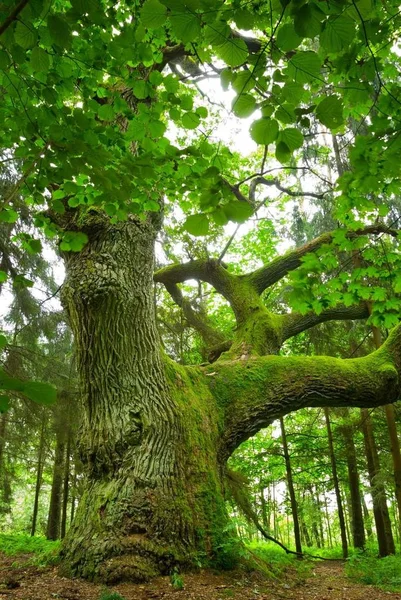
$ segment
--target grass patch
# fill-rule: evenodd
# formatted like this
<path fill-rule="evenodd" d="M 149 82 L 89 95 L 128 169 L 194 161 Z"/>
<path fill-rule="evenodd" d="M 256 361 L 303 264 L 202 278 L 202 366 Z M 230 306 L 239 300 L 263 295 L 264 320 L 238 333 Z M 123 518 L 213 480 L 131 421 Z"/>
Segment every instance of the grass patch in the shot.
<path fill-rule="evenodd" d="M 309 576 L 312 568 L 310 561 L 304 560 L 299 560 L 295 555 L 287 554 L 281 549 L 274 545 L 267 542 L 252 542 L 247 545 L 247 548 L 260 559 L 267 563 L 269 569 L 274 577 L 280 577 L 287 569 L 295 570 L 297 575 L 300 579 L 304 579 Z"/>
<path fill-rule="evenodd" d="M 101 595 L 99 600 L 125 600 L 125 598 L 119 594 L 120 593 L 114 592 L 104 591 Z"/>
<path fill-rule="evenodd" d="M 347 563 L 345 570 L 348 577 L 354 581 L 376 586 L 387 591 L 397 592 L 401 591 L 401 555 L 391 556 L 383 558 L 377 558 L 377 556 L 368 555 L 360 553 L 350 557 Z"/>
<path fill-rule="evenodd" d="M 46 566 L 58 563 L 58 556 L 60 548 L 60 541 L 52 541 L 48 540 L 44 537 L 38 536 L 31 536 L 24 534 L 0 534 L 0 551 L 9 556 L 17 556 L 23 554 L 33 554 L 31 562 L 39 566 Z"/>

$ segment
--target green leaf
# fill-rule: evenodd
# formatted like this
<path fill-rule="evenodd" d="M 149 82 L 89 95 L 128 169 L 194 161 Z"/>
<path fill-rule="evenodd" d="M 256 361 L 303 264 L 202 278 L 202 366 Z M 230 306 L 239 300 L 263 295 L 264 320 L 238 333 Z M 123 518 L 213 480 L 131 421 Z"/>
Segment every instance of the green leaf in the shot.
<path fill-rule="evenodd" d="M 36 72 L 48 72 L 50 65 L 50 60 L 48 54 L 41 48 L 37 46 L 32 50 L 30 58 L 30 62 L 35 73 Z"/>
<path fill-rule="evenodd" d="M 208 111 L 206 107 L 202 106 L 196 108 L 196 113 L 202 118 L 207 118 L 208 114 Z"/>
<path fill-rule="evenodd" d="M 146 81 L 141 80 L 137 80 L 133 82 L 132 86 L 132 90 L 137 99 L 144 99 L 148 97 L 150 89 Z"/>
<path fill-rule="evenodd" d="M 14 210 L 9 208 L 5 208 L 5 209 L 0 210 L 0 222 L 13 223 L 15 223 L 18 219 L 18 213 Z"/>
<path fill-rule="evenodd" d="M 240 118 L 244 118 L 248 117 L 255 111 L 257 106 L 255 98 L 252 95 L 243 93 L 232 100 L 232 110 L 235 115 Z"/>
<path fill-rule="evenodd" d="M 187 129 L 196 129 L 200 123 L 200 117 L 197 113 L 193 112 L 188 112 L 183 115 L 183 116 L 181 120 L 182 126 Z"/>
<path fill-rule="evenodd" d="M 330 129 L 336 129 L 341 126 L 344 122 L 343 113 L 343 104 L 339 97 L 335 95 L 330 95 L 323 99 L 318 105 L 316 109 L 316 115 L 320 122 L 326 126 Z"/>
<path fill-rule="evenodd" d="M 179 40 L 185 43 L 196 41 L 200 35 L 201 31 L 201 25 L 199 17 L 196 13 L 184 12 L 186 13 L 172 14 L 170 17 L 171 29 L 177 38 Z"/>
<path fill-rule="evenodd" d="M 233 67 L 238 66 L 244 63 L 248 56 L 248 50 L 246 45 L 244 41 L 240 39 L 230 39 L 216 49 L 216 52 L 221 59 L 229 66 Z"/>
<path fill-rule="evenodd" d="M 46 405 L 51 405 L 55 403 L 57 399 L 57 394 L 56 390 L 52 385 L 45 383 L 41 382 L 31 381 L 23 384 L 22 393 L 31 400 L 39 404 Z"/>
<path fill-rule="evenodd" d="M 299 51 L 291 58 L 288 64 L 288 74 L 292 80 L 298 83 L 309 83 L 321 79 L 321 61 L 318 55 L 312 51 Z"/>
<path fill-rule="evenodd" d="M 24 49 L 26 50 L 32 48 L 36 44 L 37 38 L 37 33 L 33 26 L 34 25 L 27 26 L 19 20 L 15 29 L 14 36 L 16 43 Z"/>
<path fill-rule="evenodd" d="M 279 141 L 283 142 L 291 152 L 299 148 L 303 145 L 304 139 L 303 135 L 298 129 L 294 128 L 288 128 L 281 131 L 279 137 Z"/>
<path fill-rule="evenodd" d="M 167 17 L 167 11 L 166 7 L 157 0 L 146 0 L 141 10 L 140 14 L 141 22 L 144 27 L 155 29 L 162 26 L 165 22 Z"/>
<path fill-rule="evenodd" d="M 20 289 L 29 288 L 33 287 L 34 283 L 33 281 L 26 278 L 23 275 L 19 274 L 14 277 L 13 282 L 13 287 L 16 289 Z"/>
<path fill-rule="evenodd" d="M 203 236 L 208 234 L 209 228 L 209 222 L 207 217 L 203 214 L 195 214 L 197 215 L 192 215 L 187 218 L 183 226 L 184 230 L 188 231 L 191 234 L 195 236 Z"/>
<path fill-rule="evenodd" d="M 106 121 L 110 121 L 114 119 L 115 114 L 112 105 L 109 104 L 105 104 L 98 107 L 98 115 L 100 119 Z"/>
<path fill-rule="evenodd" d="M 283 52 L 287 52 L 296 48 L 297 48 L 303 39 L 295 30 L 294 25 L 291 23 L 282 25 L 278 30 L 276 41 L 277 45 Z"/>
<path fill-rule="evenodd" d="M 283 141 L 279 141 L 276 145 L 276 148 L 275 155 L 277 159 L 280 163 L 284 163 L 288 162 L 291 158 L 292 157 L 292 153 L 290 149 L 288 147 Z"/>
<path fill-rule="evenodd" d="M 333 15 L 328 18 L 324 25 L 323 31 L 320 35 L 320 43 L 328 52 L 339 52 L 344 49 L 346 49 L 355 37 L 355 22 L 349 17 L 342 15 Z"/>
<path fill-rule="evenodd" d="M 88 238 L 86 234 L 82 232 L 74 232 L 68 231 L 64 233 L 63 238 L 60 244 L 60 249 L 63 251 L 67 251 L 80 252 L 88 242 Z"/>
<path fill-rule="evenodd" d="M 233 201 L 222 207 L 224 212 L 228 218 L 232 221 L 239 223 L 245 222 L 253 213 L 253 207 L 246 202 Z"/>
<path fill-rule="evenodd" d="M 5 283 L 3 282 L 7 281 L 7 273 L 5 271 L 1 270 L 0 271 L 0 283 Z"/>
<path fill-rule="evenodd" d="M 276 120 L 268 118 L 262 118 L 252 123 L 250 130 L 250 134 L 253 140 L 258 144 L 267 145 L 275 141 L 277 137 L 279 130 L 278 122 Z"/>
<path fill-rule="evenodd" d="M 4 395 L 0 395 L 0 413 L 4 413 L 8 411 L 10 407 L 10 401 L 9 397 Z"/>
<path fill-rule="evenodd" d="M 322 20 L 324 19 L 325 15 L 318 7 L 313 4 L 305 4 L 296 12 L 294 20 L 294 27 L 296 32 L 299 36 L 312 39 L 320 33 L 322 28 Z"/>
<path fill-rule="evenodd" d="M 0 350 L 3 350 L 6 345 L 7 345 L 8 341 L 6 337 L 2 334 L 0 334 Z"/>
<path fill-rule="evenodd" d="M 47 21 L 48 29 L 51 37 L 54 44 L 62 48 L 69 48 L 71 41 L 71 31 L 68 22 L 64 19 L 57 15 L 50 15 Z"/>
<path fill-rule="evenodd" d="M 2 50 L 0 50 L 0 70 L 4 70 L 7 69 L 10 63 L 10 59 L 9 56 L 6 51 Z"/>

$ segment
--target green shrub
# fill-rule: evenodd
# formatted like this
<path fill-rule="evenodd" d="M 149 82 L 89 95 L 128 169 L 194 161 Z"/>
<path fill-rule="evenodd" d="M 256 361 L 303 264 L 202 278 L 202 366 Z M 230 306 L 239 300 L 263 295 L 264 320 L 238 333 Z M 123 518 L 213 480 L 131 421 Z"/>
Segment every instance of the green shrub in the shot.
<path fill-rule="evenodd" d="M 100 600 L 125 600 L 125 598 L 118 593 L 116 592 L 110 592 L 106 590 L 107 591 L 104 591 L 100 597 Z"/>
<path fill-rule="evenodd" d="M 377 558 L 377 557 L 360 553 L 353 556 L 348 560 L 346 567 L 346 573 L 352 580 L 379 587 L 389 591 L 401 591 L 401 556 L 390 556 L 383 558 Z"/>
<path fill-rule="evenodd" d="M 175 570 L 171 573 L 170 578 L 171 584 L 174 589 L 180 590 L 184 589 L 184 582 L 178 571 Z"/>
<path fill-rule="evenodd" d="M 0 534 L 0 551 L 10 556 L 17 556 L 21 554 L 33 554 L 32 561 L 35 565 L 42 566 L 57 564 L 60 546 L 60 541 L 51 541 L 41 536 L 30 536 L 26 534 Z"/>
<path fill-rule="evenodd" d="M 297 570 L 297 574 L 301 579 L 305 578 L 310 574 L 312 566 L 310 561 L 306 560 L 299 560 L 295 555 L 287 554 L 284 550 L 273 544 L 268 542 L 252 542 L 247 545 L 251 553 L 266 563 L 271 571 L 271 574 L 274 578 L 280 576 L 286 569 L 291 568 Z"/>

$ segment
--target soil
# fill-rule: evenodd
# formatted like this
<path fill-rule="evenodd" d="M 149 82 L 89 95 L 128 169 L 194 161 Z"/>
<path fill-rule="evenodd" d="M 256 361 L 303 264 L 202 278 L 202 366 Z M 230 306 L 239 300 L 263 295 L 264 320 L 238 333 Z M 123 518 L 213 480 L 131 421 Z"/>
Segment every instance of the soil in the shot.
<path fill-rule="evenodd" d="M 105 591 L 118 593 L 126 600 L 226 600 L 231 598 L 236 600 L 401 600 L 401 593 L 394 593 L 380 590 L 375 587 L 352 582 L 344 575 L 344 565 L 340 562 L 313 563 L 311 568 L 303 578 L 291 568 L 278 578 L 268 578 L 259 572 L 235 572 L 215 573 L 208 571 L 183 575 L 184 589 L 180 590 L 174 589 L 169 577 L 161 577 L 147 584 L 120 584 L 111 588 L 77 579 L 71 580 L 58 576 L 57 567 L 39 567 L 31 565 L 31 556 L 6 557 L 0 554 L 0 600 L 98 600 Z"/>

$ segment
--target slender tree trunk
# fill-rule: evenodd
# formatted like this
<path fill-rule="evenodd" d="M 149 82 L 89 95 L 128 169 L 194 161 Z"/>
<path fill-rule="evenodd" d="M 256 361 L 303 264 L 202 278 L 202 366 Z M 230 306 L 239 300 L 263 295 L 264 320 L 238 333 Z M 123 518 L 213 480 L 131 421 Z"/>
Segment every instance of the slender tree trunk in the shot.
<path fill-rule="evenodd" d="M 369 540 L 373 538 L 373 534 L 372 525 L 371 515 L 369 513 L 368 507 L 367 507 L 365 499 L 364 494 L 362 494 L 362 503 L 364 519 L 365 527 L 367 536 Z"/>
<path fill-rule="evenodd" d="M 398 510 L 398 537 L 401 541 L 401 465 L 401 456 L 400 447 L 397 430 L 395 416 L 395 411 L 394 406 L 389 404 L 384 407 L 388 427 L 390 442 L 390 448 L 392 457 L 394 472 L 395 494 Z"/>
<path fill-rule="evenodd" d="M 388 511 L 384 486 L 380 481 L 380 466 L 378 453 L 374 437 L 372 422 L 368 409 L 361 409 L 361 424 L 364 437 L 368 471 L 373 504 L 373 509 L 379 548 L 379 555 L 383 557 L 395 553 L 395 547 L 391 529 L 391 524 Z"/>
<path fill-rule="evenodd" d="M 31 531 L 31 536 L 34 536 L 36 531 L 40 492 L 42 479 L 44 458 L 45 435 L 46 415 L 44 409 L 42 412 L 42 419 L 38 455 L 37 470 L 35 490 L 34 506 L 33 509 Z"/>
<path fill-rule="evenodd" d="M 67 517 L 67 513 L 69 493 L 70 471 L 70 464 L 71 442 L 71 429 L 69 429 L 68 434 L 66 452 L 64 467 L 63 486 L 62 508 L 60 538 L 64 539 L 66 533 Z"/>
<path fill-rule="evenodd" d="M 265 489 L 262 483 L 260 486 L 261 512 L 262 516 L 262 522 L 264 527 L 268 532 L 270 526 L 268 522 L 267 513 L 266 501 L 264 493 Z"/>
<path fill-rule="evenodd" d="M 344 514 L 337 471 L 337 467 L 334 449 L 332 432 L 328 408 L 324 408 L 324 411 L 327 429 L 328 438 L 329 452 L 333 475 L 333 480 L 337 504 L 340 528 L 343 558 L 347 558 L 348 554 L 348 547 Z"/>
<path fill-rule="evenodd" d="M 344 488 L 340 486 L 340 493 L 341 495 L 344 514 L 344 518 L 348 543 L 350 543 L 351 537 L 351 533 L 349 515 L 350 513 L 349 508 L 350 502 L 345 489 Z"/>
<path fill-rule="evenodd" d="M 285 461 L 288 490 L 290 497 L 291 509 L 293 520 L 296 552 L 302 553 L 302 548 L 298 515 L 298 509 L 292 475 L 291 463 L 288 448 L 284 419 L 280 418 L 281 435 Z"/>
<path fill-rule="evenodd" d="M 324 530 L 322 514 L 322 504 L 317 487 L 315 487 L 315 502 L 317 510 L 318 521 L 319 527 L 319 533 L 321 541 L 321 545 L 323 549 L 325 546 L 325 541 Z"/>
<path fill-rule="evenodd" d="M 327 526 L 328 536 L 330 547 L 331 548 L 333 548 L 333 541 L 332 537 L 330 521 L 328 509 L 327 500 L 326 494 L 324 494 L 324 499 L 325 513 Z"/>
<path fill-rule="evenodd" d="M 365 545 L 365 537 L 361 498 L 359 475 L 357 465 L 356 451 L 353 439 L 353 431 L 351 425 L 342 425 L 341 432 L 343 437 L 348 471 L 351 515 L 353 544 L 355 548 L 359 548 L 363 549 Z M 349 412 L 347 408 L 345 417 L 348 417 Z"/>
<path fill-rule="evenodd" d="M 204 556 L 218 566 L 233 564 L 232 535 L 227 529 L 228 519 L 224 497 L 225 463 L 221 463 L 218 454 L 222 414 L 212 399 L 210 389 L 202 377 L 162 358 L 156 330 L 153 301 L 154 242 L 157 231 L 151 219 L 113 224 L 93 212 L 83 226 L 90 241 L 80 253 L 70 253 L 65 257 L 67 277 L 62 291 L 62 298 L 74 334 L 84 410 L 82 429 L 79 436 L 80 455 L 85 471 L 85 487 L 76 515 L 64 541 L 62 568 L 64 572 L 110 583 L 123 580 L 142 581 L 159 574 L 168 574 L 174 565 L 192 565 L 198 556 Z"/>
<path fill-rule="evenodd" d="M 75 460 L 74 459 L 74 464 L 72 477 L 71 486 L 71 503 L 70 520 L 70 524 L 73 522 L 75 514 L 76 496 L 77 477 L 76 466 Z"/>
<path fill-rule="evenodd" d="M 66 446 L 64 433 L 58 428 L 56 436 L 56 445 L 54 459 L 53 473 L 49 509 L 46 535 L 49 540 L 58 540 L 60 536 L 60 525 L 62 502 L 63 479 L 65 460 L 65 452 Z"/>

